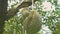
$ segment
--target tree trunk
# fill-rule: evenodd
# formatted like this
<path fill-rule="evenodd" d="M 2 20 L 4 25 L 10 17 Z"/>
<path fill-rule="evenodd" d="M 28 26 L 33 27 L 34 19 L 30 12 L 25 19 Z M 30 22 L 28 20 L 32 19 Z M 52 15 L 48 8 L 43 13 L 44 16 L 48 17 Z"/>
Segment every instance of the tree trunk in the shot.
<path fill-rule="evenodd" d="M 4 29 L 4 25 L 6 23 L 4 21 L 6 20 L 7 16 L 6 13 L 7 15 L 7 0 L 0 0 L 0 34 L 3 34 Z"/>

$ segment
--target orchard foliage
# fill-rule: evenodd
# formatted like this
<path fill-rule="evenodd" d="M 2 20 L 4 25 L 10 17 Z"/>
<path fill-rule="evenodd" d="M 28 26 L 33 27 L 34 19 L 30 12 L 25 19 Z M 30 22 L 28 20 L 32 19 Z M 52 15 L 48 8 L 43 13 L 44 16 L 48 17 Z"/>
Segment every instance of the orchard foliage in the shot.
<path fill-rule="evenodd" d="M 59 0 L 39 0 L 35 2 L 35 4 L 34 4 L 34 8 L 40 15 L 39 16 L 41 16 L 42 22 L 41 23 L 43 24 L 41 25 L 41 29 L 36 33 L 35 34 L 60 34 L 60 3 L 58 2 Z M 22 26 L 23 25 L 22 22 L 24 22 L 25 19 L 25 22 L 26 22 L 26 19 L 25 18 L 27 18 L 27 16 L 29 16 L 29 13 L 32 12 L 30 11 L 32 9 L 31 6 L 27 7 L 26 11 L 28 11 L 26 15 L 25 18 L 23 17 L 22 12 L 21 12 L 22 10 L 20 9 L 19 12 L 14 17 L 11 18 L 8 21 L 5 21 L 6 23 L 5 23 L 5 28 L 4 29 L 6 30 L 4 32 L 3 34 L 22 34 L 23 31 L 22 31 L 23 30 L 22 27 L 24 27 Z M 16 2 L 12 4 L 12 2 L 8 5 L 8 10 L 11 9 L 11 7 L 12 7 L 18 3 L 21 3 L 17 1 Z M 34 31 L 34 29 L 33 26 L 35 27 L 34 25 L 29 26 L 29 28 L 32 27 L 31 30 L 32 30 L 33 27 L 33 31 Z M 35 18 L 36 16 L 34 16 Z M 38 19 L 38 17 L 36 19 Z M 36 26 L 38 26 L 37 24 Z M 22 3 L 22 1 L 21 2 Z M 23 13 L 25 15 L 25 14 Z M 37 29 L 39 29 L 37 28 Z M 31 32 L 33 32 L 31 31 Z M 23 19 L 24 18 L 24 19 Z M 28 20 L 27 20 L 28 21 Z M 33 22 L 34 22 L 34 21 Z M 26 23 L 25 23 L 26 24 Z M 28 24 L 29 25 L 29 24 Z M 26 27 L 26 26 L 25 26 Z M 28 26 L 27 26 L 28 27 Z M 30 29 L 29 29 L 30 30 Z M 29 33 L 30 33 L 30 32 Z"/>

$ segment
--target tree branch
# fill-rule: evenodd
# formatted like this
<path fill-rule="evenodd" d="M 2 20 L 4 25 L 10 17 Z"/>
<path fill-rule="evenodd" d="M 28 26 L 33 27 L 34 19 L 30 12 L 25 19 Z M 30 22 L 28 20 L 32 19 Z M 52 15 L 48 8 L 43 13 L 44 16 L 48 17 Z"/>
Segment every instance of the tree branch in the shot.
<path fill-rule="evenodd" d="M 32 1 L 28 1 L 30 2 L 23 2 L 20 4 L 15 5 L 13 8 L 8 11 L 7 16 L 8 17 L 7 20 L 14 16 L 14 14 L 15 16 L 19 9 L 20 9 L 24 7 L 28 7 L 28 6 L 32 5 Z M 38 0 L 34 0 L 34 2 L 36 1 Z"/>

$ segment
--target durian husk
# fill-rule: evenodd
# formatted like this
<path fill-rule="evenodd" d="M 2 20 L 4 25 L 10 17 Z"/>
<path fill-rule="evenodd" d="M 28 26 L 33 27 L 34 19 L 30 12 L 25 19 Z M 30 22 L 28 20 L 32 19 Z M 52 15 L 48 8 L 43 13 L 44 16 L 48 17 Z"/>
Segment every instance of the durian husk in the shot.
<path fill-rule="evenodd" d="M 32 10 L 29 14 L 28 18 L 27 16 L 26 18 L 23 22 L 24 30 L 26 30 L 26 34 L 34 34 L 38 32 L 41 28 L 42 23 L 41 16 L 36 10 Z"/>

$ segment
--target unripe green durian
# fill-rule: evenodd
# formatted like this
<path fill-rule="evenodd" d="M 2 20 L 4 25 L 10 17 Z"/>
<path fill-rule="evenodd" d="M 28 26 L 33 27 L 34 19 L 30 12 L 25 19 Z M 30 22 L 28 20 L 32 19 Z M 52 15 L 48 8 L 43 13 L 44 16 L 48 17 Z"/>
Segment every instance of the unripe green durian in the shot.
<path fill-rule="evenodd" d="M 26 18 L 23 22 L 24 30 L 26 30 L 26 33 L 29 34 L 34 34 L 38 32 L 41 28 L 42 23 L 41 25 L 42 22 L 40 14 L 35 10 L 32 10 L 29 15 L 27 18 L 26 16 Z"/>

